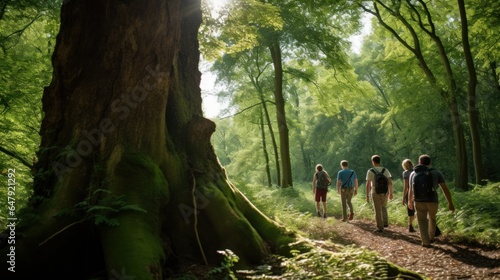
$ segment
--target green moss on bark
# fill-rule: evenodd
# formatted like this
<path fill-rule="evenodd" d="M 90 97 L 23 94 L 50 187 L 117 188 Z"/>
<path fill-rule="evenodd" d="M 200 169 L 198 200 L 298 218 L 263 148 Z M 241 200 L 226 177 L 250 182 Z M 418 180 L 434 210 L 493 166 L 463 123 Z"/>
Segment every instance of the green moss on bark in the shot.
<path fill-rule="evenodd" d="M 122 196 L 127 205 L 135 205 L 144 210 L 145 213 L 133 210 L 121 211 L 112 216 L 120 222 L 118 226 L 112 227 L 105 225 L 100 229 L 104 256 L 109 276 L 125 274 L 140 279 L 161 279 L 162 265 L 166 257 L 164 242 L 159 239 L 161 226 L 160 217 L 161 208 L 168 200 L 168 184 L 158 166 L 147 156 L 139 152 L 123 151 L 116 149 L 108 165 L 108 176 L 107 189 L 111 191 L 109 195 Z"/>

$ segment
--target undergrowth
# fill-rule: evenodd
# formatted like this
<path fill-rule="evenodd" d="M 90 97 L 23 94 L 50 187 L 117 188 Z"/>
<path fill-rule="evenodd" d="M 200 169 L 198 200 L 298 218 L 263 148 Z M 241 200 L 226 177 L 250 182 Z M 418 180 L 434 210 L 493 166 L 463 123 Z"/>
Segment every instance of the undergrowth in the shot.
<path fill-rule="evenodd" d="M 455 192 L 453 196 L 456 212 L 453 214 L 445 213 L 445 211 L 439 211 L 438 216 L 439 225 L 444 230 L 449 237 L 458 241 L 463 241 L 491 246 L 492 247 L 500 248 L 500 204 L 498 200 L 500 196 L 500 183 L 491 183 L 485 186 L 477 186 L 467 192 Z M 447 205 L 442 201 L 439 208 L 446 209 Z"/>
<path fill-rule="evenodd" d="M 310 246 L 310 250 L 292 250 L 292 257 L 277 256 L 274 264 L 282 267 L 279 275 L 271 273 L 271 265 L 267 266 L 269 271 L 240 271 L 239 275 L 251 279 L 391 279 L 419 279 L 420 276 L 409 272 L 404 276 L 404 269 L 391 267 L 397 271 L 396 275 L 390 273 L 390 265 L 376 253 L 363 248 L 335 244 L 327 240 L 336 240 L 337 234 L 331 227 L 311 226 L 316 210 L 310 183 L 303 183 L 291 188 L 284 189 L 263 187 L 252 185 L 238 185 L 240 190 L 265 214 L 289 228 L 298 232 L 307 242 Z M 440 205 L 438 215 L 438 224 L 442 232 L 450 239 L 464 242 L 470 242 L 500 248 L 500 205 L 497 200 L 500 194 L 500 183 L 491 183 L 485 186 L 476 186 L 473 190 L 466 192 L 451 191 L 456 211 L 453 213 L 449 212 L 445 196 L 439 193 Z M 388 202 L 389 219 L 391 224 L 406 226 L 408 221 L 407 211 L 402 202 L 402 182 L 397 179 L 394 183 L 394 198 Z M 353 199 L 354 210 L 356 219 L 374 219 L 373 214 L 372 204 L 365 201 L 365 195 L 364 186 L 360 186 L 359 192 Z M 330 189 L 327 202 L 328 207 L 326 223 L 337 223 L 341 219 L 342 213 L 340 197 L 334 189 Z M 418 226 L 416 220 L 413 225 Z"/>
<path fill-rule="evenodd" d="M 448 205 L 442 192 L 438 191 L 440 204 L 438 214 L 438 226 L 446 236 L 455 240 L 469 242 L 493 247 L 500 248 L 500 204 L 497 199 L 500 195 L 500 183 L 490 183 L 485 186 L 477 186 L 466 192 L 451 191 L 453 200 L 456 210 L 452 214 L 448 209 Z M 261 187 L 253 185 L 238 185 L 240 190 L 265 214 L 289 228 L 305 234 L 311 238 L 327 239 L 336 234 L 331 232 L 320 233 L 316 232 L 310 232 L 309 222 L 311 217 L 315 214 L 315 205 L 310 183 L 304 183 L 285 189 Z M 408 219 L 406 207 L 402 203 L 402 180 L 394 180 L 394 197 L 388 203 L 389 223 L 401 226 L 407 226 Z M 374 219 L 372 204 L 365 201 L 365 189 L 363 184 L 359 189 L 358 194 L 352 199 L 356 219 Z M 340 197 L 334 188 L 329 189 L 327 202 L 329 219 L 337 220 L 341 219 L 342 211 Z M 418 225 L 415 219 L 414 225 Z"/>

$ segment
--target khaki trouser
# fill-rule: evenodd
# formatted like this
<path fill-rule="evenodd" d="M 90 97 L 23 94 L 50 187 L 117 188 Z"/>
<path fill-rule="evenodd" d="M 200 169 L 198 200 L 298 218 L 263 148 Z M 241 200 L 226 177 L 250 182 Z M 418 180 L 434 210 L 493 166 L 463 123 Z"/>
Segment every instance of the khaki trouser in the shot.
<path fill-rule="evenodd" d="M 384 225 L 388 225 L 388 220 L 387 205 L 388 197 L 389 197 L 388 193 L 384 194 L 377 194 L 373 192 L 372 193 L 372 197 L 375 214 L 376 224 L 377 222 L 377 227 L 380 231 L 384 229 Z"/>
<path fill-rule="evenodd" d="M 429 245 L 431 241 L 435 236 L 436 226 L 436 216 L 438 208 L 438 203 L 428 202 L 415 202 L 415 207 L 421 237 L 422 245 Z"/>
<path fill-rule="evenodd" d="M 343 215 L 343 219 L 347 219 L 348 218 L 347 213 L 347 206 L 348 206 L 350 210 L 350 214 L 354 212 L 352 203 L 352 199 L 354 192 L 354 188 L 352 187 L 348 188 L 341 188 L 341 198 Z"/>

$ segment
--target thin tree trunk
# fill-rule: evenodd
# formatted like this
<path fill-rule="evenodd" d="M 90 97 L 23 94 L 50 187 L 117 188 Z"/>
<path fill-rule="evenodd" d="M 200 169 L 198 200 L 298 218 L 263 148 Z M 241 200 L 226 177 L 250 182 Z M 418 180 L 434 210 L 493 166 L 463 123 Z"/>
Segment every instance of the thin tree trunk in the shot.
<path fill-rule="evenodd" d="M 279 155 L 277 142 L 276 139 L 269 112 L 266 100 L 265 100 L 263 91 L 258 81 L 255 81 L 255 86 L 257 89 L 259 94 L 259 98 L 261 102 L 265 119 L 266 120 L 266 124 L 268 128 L 272 146 L 273 147 L 275 163 L 276 173 L 276 179 L 277 185 L 279 185 L 281 181 L 281 174 L 280 159 Z"/>
<path fill-rule="evenodd" d="M 260 131 L 261 129 L 262 145 L 263 153 L 265 161 L 265 168 L 267 180 L 268 184 L 267 182 L 268 187 L 271 187 L 272 185 L 271 173 L 270 171 L 269 156 L 267 150 L 266 138 L 265 133 L 264 123 L 263 108 L 261 107 L 259 111 Z"/>
<path fill-rule="evenodd" d="M 266 101 L 263 99 L 263 95 L 260 91 L 261 101 L 263 106 L 264 114 L 267 126 L 268 127 L 274 154 L 276 173 L 276 179 L 277 185 L 279 185 L 281 181 L 281 168 L 278 147 L 271 120 Z"/>
<path fill-rule="evenodd" d="M 462 41 L 467 69 L 469 74 L 468 93 L 468 111 L 472 143 L 472 148 L 475 173 L 475 183 L 482 185 L 486 183 L 484 175 L 485 174 L 484 169 L 480 137 L 479 120 L 479 111 L 476 102 L 477 97 L 476 96 L 477 76 L 469 42 L 468 29 L 468 24 L 464 0 L 458 0 L 458 5 L 460 13 L 462 32 Z"/>
<path fill-rule="evenodd" d="M 259 95 L 259 99 L 261 103 L 265 119 L 265 122 L 268 128 L 272 146 L 274 153 L 275 166 L 276 170 L 275 169 L 276 179 L 277 185 L 279 185 L 281 181 L 281 172 L 279 156 L 278 147 L 268 108 L 267 101 L 264 95 L 264 91 L 261 85 L 260 77 L 263 72 L 263 68 L 262 70 L 259 63 L 259 55 L 255 56 L 255 64 L 258 70 L 258 74 L 253 76 L 252 71 L 248 70 L 246 71 L 253 85 L 256 89 Z"/>
<path fill-rule="evenodd" d="M 277 120 L 279 130 L 280 146 L 280 154 L 282 170 L 282 180 L 280 185 L 282 188 L 293 186 L 289 145 L 289 132 L 286 119 L 285 106 L 285 102 L 283 94 L 283 75 L 281 51 L 279 43 L 274 43 L 270 48 L 272 58 L 274 67 L 274 91 Z"/>

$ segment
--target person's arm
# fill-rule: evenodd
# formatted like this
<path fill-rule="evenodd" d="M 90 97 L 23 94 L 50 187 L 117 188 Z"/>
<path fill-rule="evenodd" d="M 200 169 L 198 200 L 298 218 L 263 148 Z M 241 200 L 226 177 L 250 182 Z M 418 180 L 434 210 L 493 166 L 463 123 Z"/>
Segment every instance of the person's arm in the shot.
<path fill-rule="evenodd" d="M 342 182 L 338 177 L 337 182 L 337 190 L 338 194 L 341 194 L 341 186 Z"/>
<path fill-rule="evenodd" d="M 358 180 L 356 177 L 354 180 L 354 195 L 357 195 L 358 189 Z"/>
<path fill-rule="evenodd" d="M 365 192 L 366 190 L 366 200 L 369 204 L 370 200 L 371 183 L 371 175 L 372 175 L 370 170 L 368 170 L 366 176 L 366 187 Z"/>
<path fill-rule="evenodd" d="M 413 180 L 413 172 L 410 176 L 408 183 L 408 189 L 409 187 L 408 194 L 408 203 L 407 205 L 409 210 L 414 210 L 414 197 L 413 188 L 411 183 Z"/>
<path fill-rule="evenodd" d="M 315 193 L 316 189 L 316 172 L 313 176 L 312 188 L 312 192 Z"/>
<path fill-rule="evenodd" d="M 392 201 L 393 197 L 393 186 L 392 177 L 389 177 L 388 179 L 389 195 L 389 199 L 391 199 Z"/>
<path fill-rule="evenodd" d="M 368 180 L 366 182 L 366 201 L 369 202 L 370 202 L 370 196 L 371 186 L 371 182 L 372 181 Z"/>
<path fill-rule="evenodd" d="M 439 184 L 445 196 L 448 203 L 449 210 L 453 213 L 455 209 L 452 199 L 451 194 L 445 182 L 443 182 Z"/>

